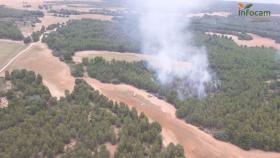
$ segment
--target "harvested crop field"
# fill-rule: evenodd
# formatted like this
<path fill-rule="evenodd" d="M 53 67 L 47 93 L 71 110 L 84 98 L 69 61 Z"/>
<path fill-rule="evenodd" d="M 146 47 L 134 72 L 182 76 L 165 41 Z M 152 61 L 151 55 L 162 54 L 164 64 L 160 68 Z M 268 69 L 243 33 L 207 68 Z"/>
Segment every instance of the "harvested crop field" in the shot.
<path fill-rule="evenodd" d="M 175 108 L 170 104 L 164 101 L 159 99 L 143 90 L 138 89 L 132 86 L 124 84 L 115 85 L 111 84 L 102 83 L 95 79 L 85 78 L 85 79 L 91 86 L 100 91 L 106 96 L 115 101 L 120 102 L 126 103 L 130 107 L 135 107 L 138 112 L 144 112 L 148 116 L 150 120 L 158 121 L 161 125 L 163 130 L 163 136 L 165 145 L 170 142 L 182 144 L 184 148 L 186 156 L 189 158 L 204 158 L 208 157 L 223 158 L 280 158 L 280 153 L 269 152 L 265 152 L 257 150 L 246 151 L 239 148 L 229 143 L 223 142 L 215 139 L 210 135 L 202 131 L 198 128 L 192 125 L 186 123 L 175 116 Z"/>
<path fill-rule="evenodd" d="M 103 57 L 105 60 L 110 61 L 114 59 L 117 60 L 124 60 L 128 62 L 138 61 L 142 60 L 146 60 L 152 58 L 152 56 L 145 55 L 141 54 L 133 53 L 122 53 L 118 52 L 104 51 L 79 51 L 81 52 L 76 52 L 74 58 L 73 56 L 73 61 L 77 63 L 79 63 L 83 60 L 81 59 L 86 57 L 88 58 Z"/>
<path fill-rule="evenodd" d="M 22 50 L 26 47 L 22 42 L 13 41 L 7 40 L 0 40 L 0 49 L 1 47 L 0 54 L 0 68 L 1 70 L 4 66 L 6 64 L 15 56 Z"/>
<path fill-rule="evenodd" d="M 249 47 L 253 47 L 257 46 L 260 47 L 262 46 L 267 47 L 271 47 L 276 49 L 280 49 L 280 43 L 276 43 L 275 40 L 268 38 L 262 37 L 258 35 L 250 33 L 247 33 L 252 36 L 253 39 L 251 40 L 239 40 L 237 36 L 233 35 L 223 34 L 211 32 L 207 32 L 204 34 L 212 35 L 216 35 L 220 36 L 225 35 L 223 36 L 231 37 L 236 44 L 240 46 L 243 45 L 245 45 Z"/>
<path fill-rule="evenodd" d="M 123 53 L 119 52 L 103 51 L 79 51 L 81 52 L 76 52 L 74 58 L 73 56 L 73 61 L 77 63 L 79 63 L 81 62 L 83 58 L 88 58 L 103 57 L 105 60 L 110 61 L 114 59 L 117 60 L 123 60 L 129 62 L 139 61 L 143 60 L 150 61 L 152 61 L 148 63 L 156 63 L 159 61 L 157 56 L 145 54 L 135 53 Z M 185 69 L 189 69 L 191 68 L 191 64 L 185 61 L 177 61 L 173 60 L 171 64 L 177 67 L 178 67 L 178 71 L 184 71 Z"/>
<path fill-rule="evenodd" d="M 64 96 L 65 89 L 66 90 L 72 91 L 74 87 L 74 78 L 71 76 L 69 67 L 64 63 L 62 62 L 57 58 L 52 55 L 51 51 L 46 45 L 39 42 L 35 44 L 34 44 L 28 51 L 17 59 L 8 69 L 8 70 L 19 69 L 26 69 L 31 70 L 42 75 L 44 84 L 49 88 L 52 95 L 56 97 L 59 97 Z"/>

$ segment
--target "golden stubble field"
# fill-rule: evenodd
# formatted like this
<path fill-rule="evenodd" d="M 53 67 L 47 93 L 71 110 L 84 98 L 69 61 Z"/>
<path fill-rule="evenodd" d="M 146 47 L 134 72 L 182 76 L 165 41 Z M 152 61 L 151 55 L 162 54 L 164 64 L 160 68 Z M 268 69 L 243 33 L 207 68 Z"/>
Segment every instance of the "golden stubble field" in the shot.
<path fill-rule="evenodd" d="M 262 46 L 267 47 L 271 47 L 276 49 L 280 49 L 280 43 L 276 43 L 275 40 L 268 38 L 263 37 L 255 34 L 249 33 L 248 34 L 252 36 L 253 39 L 251 40 L 239 40 L 237 36 L 233 35 L 223 34 L 211 32 L 207 32 L 204 34 L 211 35 L 216 35 L 220 36 L 225 35 L 223 36 L 231 37 L 232 39 L 238 46 L 245 45 L 249 47 L 256 47 L 256 46 L 260 47 Z"/>
<path fill-rule="evenodd" d="M 24 69 L 31 70 L 37 73 L 42 75 L 43 79 L 43 83 L 48 87 L 50 91 L 53 96 L 58 97 L 64 96 L 65 89 L 66 90 L 72 91 L 74 87 L 74 83 L 75 79 L 71 76 L 69 66 L 62 62 L 57 58 L 52 55 L 52 50 L 48 49 L 47 45 L 40 42 L 37 42 L 22 55 L 16 59 L 14 63 L 9 66 L 7 70 L 11 71 L 15 69 Z"/>

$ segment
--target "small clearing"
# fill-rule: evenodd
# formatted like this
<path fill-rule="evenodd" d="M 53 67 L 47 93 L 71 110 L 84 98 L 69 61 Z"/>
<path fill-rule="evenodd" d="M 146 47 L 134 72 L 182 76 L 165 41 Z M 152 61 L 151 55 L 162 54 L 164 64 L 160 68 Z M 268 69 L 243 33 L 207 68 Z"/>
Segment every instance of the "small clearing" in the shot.
<path fill-rule="evenodd" d="M 71 139 L 69 143 L 64 146 L 64 151 L 71 150 L 73 150 L 76 144 L 77 144 L 77 140 L 73 139 Z"/>
<path fill-rule="evenodd" d="M 0 109 L 8 107 L 8 101 L 6 97 L 0 97 Z"/>

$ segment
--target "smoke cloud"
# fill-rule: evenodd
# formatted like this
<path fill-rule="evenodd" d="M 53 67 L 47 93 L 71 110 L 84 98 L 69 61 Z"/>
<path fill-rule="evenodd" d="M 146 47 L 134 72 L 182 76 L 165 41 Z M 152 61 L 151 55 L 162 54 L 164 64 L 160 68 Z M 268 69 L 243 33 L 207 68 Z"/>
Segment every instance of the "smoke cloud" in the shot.
<path fill-rule="evenodd" d="M 149 66 L 156 71 L 158 78 L 162 84 L 169 84 L 174 83 L 175 80 L 181 80 L 180 85 L 177 85 L 178 89 L 178 92 L 185 91 L 187 86 L 188 95 L 205 96 L 205 84 L 211 80 L 210 74 L 208 71 L 208 61 L 206 49 L 194 47 L 191 43 L 191 34 L 187 28 L 190 22 L 190 17 L 188 13 L 201 7 L 207 2 L 204 0 L 137 0 L 133 2 L 135 7 L 138 11 L 140 18 L 139 26 L 143 37 L 143 43 L 142 52 L 152 55 L 155 55 L 157 59 L 149 62 Z"/>

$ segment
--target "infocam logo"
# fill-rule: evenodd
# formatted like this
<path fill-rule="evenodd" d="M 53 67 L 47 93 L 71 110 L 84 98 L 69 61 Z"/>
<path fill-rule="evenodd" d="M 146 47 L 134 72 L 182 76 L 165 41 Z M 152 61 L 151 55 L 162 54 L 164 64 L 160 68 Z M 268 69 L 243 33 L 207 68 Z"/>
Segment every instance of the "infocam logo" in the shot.
<path fill-rule="evenodd" d="M 260 10 L 254 10 L 250 9 L 253 7 L 253 4 L 249 3 L 250 4 L 238 3 L 239 9 L 238 15 L 241 16 L 251 16 L 266 17 L 271 15 L 271 12 L 270 11 Z"/>

